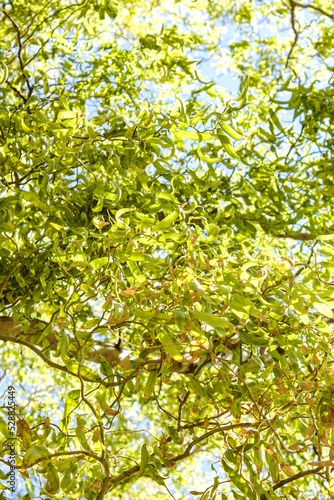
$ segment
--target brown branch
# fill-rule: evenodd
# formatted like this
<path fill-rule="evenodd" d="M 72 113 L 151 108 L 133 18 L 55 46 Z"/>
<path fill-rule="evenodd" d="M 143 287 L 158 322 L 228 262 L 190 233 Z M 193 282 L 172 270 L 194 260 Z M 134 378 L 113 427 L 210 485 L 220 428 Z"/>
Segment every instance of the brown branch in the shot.
<path fill-rule="evenodd" d="M 74 373 L 65 366 L 56 363 L 47 358 L 43 352 L 37 347 L 28 341 L 17 337 L 22 333 L 22 329 L 21 325 L 16 323 L 9 317 L 0 317 L 0 340 L 7 342 L 13 342 L 27 347 L 40 357 L 48 366 L 80 379 L 81 376 L 84 381 L 100 384 L 106 387 L 112 387 L 119 386 L 134 377 L 131 375 L 126 379 L 120 382 L 107 382 L 103 380 L 93 380 L 87 377 Z M 107 346 L 101 352 L 107 356 L 110 351 L 114 351 L 116 348 Z M 92 361 L 96 361 L 96 353 L 92 353 Z M 102 362 L 101 358 L 95 362 Z M 56 351 L 56 345 L 52 347 Z M 53 333 L 51 336 L 55 338 Z M 29 335 L 25 336 L 29 338 Z M 47 339 L 50 341 L 51 338 Z"/>
<path fill-rule="evenodd" d="M 106 459 L 105 439 L 104 428 L 101 420 L 99 416 L 98 412 L 86 397 L 85 394 L 84 377 L 81 376 L 80 371 L 82 365 L 83 359 L 83 352 L 81 349 L 81 358 L 79 367 L 78 371 L 78 375 L 80 379 L 81 389 L 81 396 L 82 400 L 90 409 L 97 421 L 100 431 L 100 435 L 102 446 L 102 450 L 101 454 L 100 461 L 104 468 L 105 472 L 105 476 L 102 484 L 102 488 L 96 500 L 103 500 L 104 494 L 107 490 L 108 486 L 108 482 L 110 477 L 110 471 L 108 463 Z M 73 321 L 74 322 L 73 316 L 71 316 Z M 74 336 L 75 334 L 75 329 L 74 331 Z M 76 341 L 77 337 L 75 335 Z M 122 385 L 124 386 L 126 382 Z M 74 330 L 75 326 L 74 324 Z"/>
<path fill-rule="evenodd" d="M 37 51 L 30 59 L 26 61 L 24 67 L 28 66 L 38 55 L 49 42 L 52 38 L 55 31 L 61 27 L 65 22 L 77 12 L 77 11 L 81 9 L 79 8 L 86 4 L 90 0 L 82 0 L 84 1 L 80 2 L 74 6 L 73 5 L 67 6 L 61 9 L 62 10 L 67 10 L 68 8 L 75 7 L 75 9 L 57 25 L 56 25 L 54 29 L 52 29 L 50 35 L 41 45 Z M 32 35 L 32 34 L 28 37 L 29 39 Z M 58 15 L 59 13 L 61 11 L 58 11 Z"/>
<path fill-rule="evenodd" d="M 292 239 L 300 241 L 307 241 L 316 240 L 316 236 L 310 233 L 306 233 L 292 234 L 288 233 L 274 234 L 270 234 L 268 226 L 262 222 L 256 219 L 254 219 L 248 216 L 244 216 L 240 215 L 241 219 L 249 220 L 258 224 L 259 224 L 265 233 L 275 238 L 283 238 Z M 186 221 L 192 224 L 197 225 L 202 225 L 203 221 L 198 218 L 191 218 L 188 216 L 186 216 Z"/>
<path fill-rule="evenodd" d="M 125 471 L 117 476 L 113 478 L 110 478 L 109 481 L 113 484 L 115 484 L 129 477 L 134 474 L 140 470 L 140 466 L 138 465 L 137 465 Z"/>
<path fill-rule="evenodd" d="M 236 428 L 259 427 L 263 423 L 267 422 L 262 420 L 258 422 L 252 423 L 244 423 L 232 424 L 216 428 L 210 431 L 197 438 L 188 445 L 184 453 L 175 457 L 170 461 L 176 462 L 188 457 L 191 453 L 192 448 L 197 444 L 202 441 L 215 434 L 216 433 L 234 429 Z M 123 480 L 128 478 L 140 470 L 140 466 L 135 466 L 114 477 L 109 479 L 109 482 L 113 485 L 122 481 Z"/>
<path fill-rule="evenodd" d="M 73 372 L 69 370 L 64 366 L 56 363 L 52 361 L 44 355 L 44 353 L 37 348 L 32 344 L 23 340 L 4 336 L 0 334 L 0 340 L 13 342 L 24 346 L 27 347 L 40 357 L 47 365 L 51 367 L 61 371 L 67 374 L 74 376 L 78 378 L 78 375 Z M 85 377 L 82 377 L 88 382 L 94 382 L 94 381 Z"/>
<path fill-rule="evenodd" d="M 310 4 L 302 4 L 295 2 L 294 1 L 294 5 L 301 8 L 312 9 L 319 12 L 320 13 L 332 20 L 334 20 L 334 15 L 332 15 L 327 12 L 321 8 Z"/>
<path fill-rule="evenodd" d="M 289 0 L 290 5 L 291 25 L 295 36 L 288 54 L 286 63 L 285 67 L 287 68 L 289 63 L 290 58 L 297 43 L 299 35 L 299 31 L 296 29 L 295 10 L 296 5 L 294 1 L 295 0 Z"/>
<path fill-rule="evenodd" d="M 288 238 L 301 241 L 309 241 L 314 240 L 317 238 L 315 236 L 310 233 L 301 233 L 293 235 L 288 233 L 282 233 L 284 234 L 273 235 L 273 237 L 284 238 Z"/>
<path fill-rule="evenodd" d="M 82 455 L 81 459 L 85 456 L 89 456 L 89 457 L 93 458 L 103 464 L 103 460 L 99 456 L 94 454 L 94 453 L 81 450 L 75 450 L 77 451 L 60 452 L 48 455 L 40 458 L 30 465 L 25 465 L 24 462 L 19 466 L 14 466 L 5 460 L 4 459 L 0 459 L 1 462 L 10 467 L 13 468 L 20 470 L 21 469 L 27 469 L 32 467 L 43 461 L 62 456 L 65 456 Z"/>
<path fill-rule="evenodd" d="M 22 332 L 22 325 L 18 324 L 10 317 L 4 316 L 0 316 L 0 340 L 7 342 L 12 342 L 23 345 L 27 347 L 37 354 L 41 359 L 51 367 L 57 369 L 80 379 L 80 375 L 73 372 L 64 366 L 55 363 L 45 356 L 42 350 L 43 346 L 41 342 L 34 345 L 30 343 L 30 337 L 42 331 L 37 332 L 35 329 L 36 320 L 30 321 L 30 331 L 27 333 Z M 101 342 L 96 342 L 91 352 L 85 353 L 85 360 L 99 364 L 106 360 L 113 366 L 117 366 L 122 362 L 121 351 L 118 347 L 112 344 Z M 131 365 L 130 369 L 134 370 L 128 377 L 119 382 L 107 382 L 104 380 L 92 380 L 86 377 L 82 379 L 86 381 L 101 384 L 105 387 L 119 387 L 134 377 L 136 372 L 145 365 L 149 371 L 155 370 L 159 370 L 161 363 L 161 358 L 141 361 L 139 358 L 130 359 Z M 192 362 L 178 362 L 172 359 L 171 372 L 183 374 L 192 373 L 197 367 L 196 363 Z M 56 329 L 46 337 L 49 342 L 49 348 L 53 351 L 57 351 L 57 346 L 55 334 L 57 331 Z M 161 350 L 161 345 L 156 347 Z M 25 337 L 21 340 L 20 335 Z"/>
<path fill-rule="evenodd" d="M 49 0 L 42 8 L 42 9 L 33 16 L 30 23 L 26 28 L 26 30 L 22 35 L 23 38 L 27 35 L 29 30 L 33 24 L 34 20 L 38 18 L 37 17 L 41 15 L 44 10 L 51 4 L 53 0 Z M 42 25 L 44 21 L 49 19 L 49 17 L 48 17 L 44 19 L 43 20 L 40 24 L 38 24 L 30 35 L 25 39 L 25 43 L 31 38 L 36 30 Z M 57 10 L 53 15 L 54 15 L 55 18 L 58 14 Z"/>
<path fill-rule="evenodd" d="M 303 233 L 293 234 L 289 233 L 273 234 L 270 233 L 270 227 L 266 224 L 262 222 L 247 215 L 240 215 L 241 218 L 259 224 L 264 232 L 269 236 L 273 237 L 274 238 L 288 238 L 301 241 L 305 241 L 316 240 L 316 236 L 310 233 Z"/>
<path fill-rule="evenodd" d="M 13 26 L 17 34 L 18 44 L 19 45 L 18 56 L 20 64 L 21 70 L 23 71 L 22 51 L 23 48 L 22 43 L 21 35 L 19 26 L 17 24 L 14 20 L 8 13 L 6 10 L 2 9 L 1 10 L 1 11 L 5 17 L 7 17 Z"/>
<path fill-rule="evenodd" d="M 19 49 L 18 52 L 19 63 L 21 70 L 23 76 L 26 81 L 28 89 L 28 98 L 30 97 L 33 91 L 33 87 L 30 84 L 28 76 L 25 74 L 23 61 L 22 58 L 23 47 L 22 40 L 21 32 L 19 27 L 12 17 L 3 9 L 1 9 L 1 12 L 5 15 L 3 16 L 7 17 L 12 24 L 15 30 L 16 30 Z"/>
<path fill-rule="evenodd" d="M 307 471 L 303 471 L 298 473 L 293 476 L 292 476 L 280 481 L 273 486 L 273 490 L 279 489 L 280 488 L 285 485 L 302 477 L 309 475 L 318 473 L 318 472 L 325 467 L 319 467 Z"/>
<path fill-rule="evenodd" d="M 193 447 L 197 444 L 211 436 L 219 432 L 223 432 L 237 428 L 259 427 L 262 423 L 270 423 L 266 420 L 260 420 L 262 421 L 251 423 L 242 423 L 232 424 L 216 428 L 212 430 L 207 432 L 201 436 L 197 438 L 188 445 L 184 453 L 173 458 L 172 461 L 175 462 L 180 460 L 189 456 Z"/>
<path fill-rule="evenodd" d="M 316 240 L 316 236 L 310 233 L 306 233 L 292 234 L 288 233 L 274 234 L 270 234 L 270 231 L 267 225 L 264 224 L 259 221 L 251 219 L 248 220 L 253 220 L 254 222 L 258 222 L 265 233 L 274 238 L 288 238 L 301 241 L 307 241 Z"/>
<path fill-rule="evenodd" d="M 88 2 L 88 0 L 82 0 L 84 1 L 77 3 L 79 4 L 74 4 L 68 5 L 57 10 L 52 12 L 52 16 L 55 20 L 56 19 L 58 18 L 60 13 L 66 10 L 77 7 L 81 6 Z M 35 33 L 45 22 L 50 24 L 50 14 L 49 12 L 42 21 L 38 24 L 35 27 L 30 34 L 26 37 L 25 42 L 26 43 Z M 41 14 L 50 3 L 52 3 L 52 0 L 50 0 L 33 18 L 30 24 L 27 28 L 23 36 L 27 35 L 29 30 L 32 25 L 35 18 Z M 59 27 L 60 25 L 56 26 Z"/>
<path fill-rule="evenodd" d="M 7 80 L 6 79 L 6 84 L 21 98 L 24 102 L 24 103 L 29 99 L 26 97 Z"/>

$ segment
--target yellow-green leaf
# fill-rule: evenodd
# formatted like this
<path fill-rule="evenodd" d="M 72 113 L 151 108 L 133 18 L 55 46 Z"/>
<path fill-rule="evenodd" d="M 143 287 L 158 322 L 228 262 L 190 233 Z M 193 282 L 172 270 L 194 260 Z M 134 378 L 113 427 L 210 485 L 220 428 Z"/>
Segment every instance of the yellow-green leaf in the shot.
<path fill-rule="evenodd" d="M 162 220 L 155 224 L 152 229 L 155 232 L 161 231 L 166 229 L 172 225 L 173 223 L 177 218 L 179 214 L 176 210 L 172 212 Z"/>
<path fill-rule="evenodd" d="M 215 328 L 216 327 L 223 327 L 227 328 L 230 324 L 230 322 L 223 318 L 222 317 L 213 315 L 209 313 L 200 312 L 195 310 L 194 315 L 194 316 L 201 321 Z"/>
<path fill-rule="evenodd" d="M 38 461 L 39 459 L 47 457 L 49 455 L 48 451 L 44 446 L 38 445 L 32 445 L 26 452 L 24 456 L 23 462 L 25 466 L 29 467 Z"/>
<path fill-rule="evenodd" d="M 166 332 L 161 332 L 159 336 L 160 340 L 164 347 L 164 350 L 173 358 L 177 361 L 182 361 L 183 357 L 180 352 L 178 348 L 175 344 L 175 342 L 171 336 Z"/>
<path fill-rule="evenodd" d="M 219 122 L 219 125 L 222 129 L 225 132 L 231 137 L 236 140 L 237 140 L 241 139 L 242 135 L 239 133 L 232 127 L 224 121 L 223 120 Z"/>

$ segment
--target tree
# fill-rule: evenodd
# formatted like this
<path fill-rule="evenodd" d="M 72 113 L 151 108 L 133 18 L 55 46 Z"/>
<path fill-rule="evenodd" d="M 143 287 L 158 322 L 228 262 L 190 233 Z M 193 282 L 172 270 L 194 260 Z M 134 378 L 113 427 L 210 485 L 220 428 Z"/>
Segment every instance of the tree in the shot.
<path fill-rule="evenodd" d="M 3 490 L 8 487 L 12 440 L 9 423 L 14 397 L 17 434 L 15 449 L 16 498 L 85 498 L 89 499 L 180 498 L 291 499 L 334 498 L 334 485 L 329 476 L 334 465 L 333 266 L 334 247 L 333 168 L 334 93 L 332 57 L 334 35 L 332 2 L 325 0 L 308 3 L 247 0 L 240 2 L 207 0 L 161 3 L 151 0 L 120 3 L 110 1 L 1 1 L 0 206 L 0 330 L 2 366 L 12 387 L 5 395 L 0 422 Z M 208 63 L 215 60 L 216 68 L 240 83 L 239 92 L 225 91 Z"/>

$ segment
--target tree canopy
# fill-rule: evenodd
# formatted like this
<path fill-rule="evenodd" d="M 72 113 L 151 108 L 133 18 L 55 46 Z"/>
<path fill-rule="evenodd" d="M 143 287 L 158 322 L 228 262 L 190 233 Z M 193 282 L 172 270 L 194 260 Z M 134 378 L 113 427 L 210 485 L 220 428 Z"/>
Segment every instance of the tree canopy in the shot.
<path fill-rule="evenodd" d="M 10 445 L 7 384 L 16 389 L 16 498 L 71 499 L 235 499 L 239 500 L 334 499 L 334 360 L 333 356 L 334 246 L 334 86 L 334 15 L 332 1 L 256 0 L 140 1 L 82 0 L 3 0 L 0 11 L 0 337 L 3 401 L 0 420 L 1 498 L 15 498 L 8 489 Z"/>

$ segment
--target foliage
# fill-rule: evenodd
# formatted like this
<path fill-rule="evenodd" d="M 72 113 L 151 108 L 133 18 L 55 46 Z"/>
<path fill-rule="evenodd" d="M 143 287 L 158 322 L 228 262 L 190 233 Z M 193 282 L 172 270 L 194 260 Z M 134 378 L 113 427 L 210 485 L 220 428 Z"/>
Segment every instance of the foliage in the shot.
<path fill-rule="evenodd" d="M 0 266 L 2 365 L 17 391 L 17 477 L 21 478 L 17 497 L 110 499 L 161 498 L 284 499 L 334 498 L 334 486 L 330 476 L 334 458 L 334 371 L 332 354 L 334 225 L 333 188 L 334 167 L 333 8 L 330 0 L 314 0 L 310 3 L 246 0 L 241 2 L 206 0 L 112 2 L 108 1 L 1 1 L 0 50 L 1 79 L 0 128 Z M 217 68 L 240 82 L 239 92 L 227 94 L 206 62 L 214 60 Z M 2 463 L 8 464 L 7 412 L 5 400 L 0 421 Z M 8 467 L 0 476 L 5 491 Z M 122 356 L 113 345 L 121 338 Z"/>

